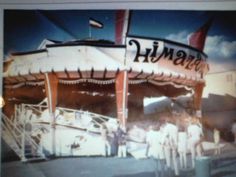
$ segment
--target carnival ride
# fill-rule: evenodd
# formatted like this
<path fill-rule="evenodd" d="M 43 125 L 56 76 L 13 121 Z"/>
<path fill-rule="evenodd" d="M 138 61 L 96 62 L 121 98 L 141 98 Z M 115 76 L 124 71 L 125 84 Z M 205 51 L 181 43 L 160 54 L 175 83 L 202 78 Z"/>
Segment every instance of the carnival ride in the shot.
<path fill-rule="evenodd" d="M 143 97 L 157 97 L 163 95 L 172 98 L 189 93 L 193 94 L 194 109 L 198 112 L 200 111 L 201 97 L 205 82 L 204 77 L 208 70 L 208 65 L 206 60 L 207 56 L 200 50 L 191 46 L 167 40 L 155 38 L 127 35 L 127 29 L 122 27 L 115 43 L 101 40 L 84 40 L 56 43 L 53 41 L 44 42 L 38 50 L 27 52 L 13 53 L 6 60 L 4 64 L 4 97 L 6 104 L 4 111 L 2 123 L 5 127 L 3 130 L 3 137 L 5 132 L 14 139 L 21 137 L 14 146 L 18 146 L 21 151 L 19 154 L 22 160 L 26 160 L 25 149 L 25 142 L 35 145 L 34 152 L 37 151 L 40 157 L 45 157 L 45 154 L 60 156 L 74 154 L 67 148 L 71 149 L 73 143 L 71 141 L 85 132 L 93 132 L 94 136 L 87 138 L 87 142 L 92 142 L 99 141 L 99 138 L 92 138 L 100 133 L 97 130 L 102 123 L 111 121 L 115 127 L 118 123 L 124 127 L 127 127 L 127 120 L 133 117 L 139 118 L 143 116 Z M 76 155 L 101 155 L 103 151 L 92 151 L 88 152 L 88 147 L 92 145 L 88 143 L 85 152 L 79 151 Z M 40 140 L 47 143 L 43 145 L 44 153 L 42 153 L 42 148 L 37 146 L 37 135 L 33 138 L 35 132 L 39 130 L 45 133 L 40 135 Z M 88 123 L 92 123 L 92 126 L 88 125 L 83 128 L 78 121 L 81 117 L 87 117 L 83 120 L 89 119 Z M 127 12 L 121 10 L 123 20 L 119 26 L 128 23 Z M 60 121 L 57 116 L 59 110 L 65 113 Z M 46 108 L 39 104 L 46 97 Z M 31 134 L 24 133 L 27 129 Z M 97 147 L 102 143 L 96 142 Z M 66 121 L 68 114 L 70 118 Z M 43 115 L 43 111 L 48 112 Z M 80 137 L 80 141 L 85 140 Z M 64 137 L 73 137 L 72 139 Z M 15 133 L 11 133 L 13 129 Z"/>

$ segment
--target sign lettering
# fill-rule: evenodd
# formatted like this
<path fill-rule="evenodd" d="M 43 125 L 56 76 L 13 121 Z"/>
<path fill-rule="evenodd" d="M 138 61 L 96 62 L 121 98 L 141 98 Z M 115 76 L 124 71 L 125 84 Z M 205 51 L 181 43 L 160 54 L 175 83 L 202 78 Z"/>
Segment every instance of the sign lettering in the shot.
<path fill-rule="evenodd" d="M 172 64 L 176 66 L 180 66 L 187 70 L 193 70 L 193 71 L 201 73 L 205 64 L 205 59 L 203 55 L 199 52 L 190 48 L 176 44 L 174 44 L 162 41 L 154 40 L 149 40 L 148 42 L 144 43 L 139 39 L 135 38 L 132 38 L 128 40 L 128 46 L 127 48 L 132 50 L 133 57 L 132 58 L 133 62 L 138 63 L 157 63 L 163 60 L 171 62 Z M 160 48 L 160 43 L 162 43 L 162 48 Z"/>

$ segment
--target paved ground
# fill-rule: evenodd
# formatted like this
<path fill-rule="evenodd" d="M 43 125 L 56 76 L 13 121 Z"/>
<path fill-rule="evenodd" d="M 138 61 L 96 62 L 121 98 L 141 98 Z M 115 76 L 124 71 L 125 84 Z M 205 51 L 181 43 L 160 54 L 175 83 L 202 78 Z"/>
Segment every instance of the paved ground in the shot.
<path fill-rule="evenodd" d="M 123 159 L 112 157 L 107 158 L 103 157 L 85 157 L 71 158 L 59 158 L 46 161 L 30 163 L 23 163 L 19 161 L 7 162 L 2 163 L 2 177 L 155 177 L 155 166 L 154 162 L 150 159 L 137 160 L 132 157 L 130 157 Z M 212 157 L 211 169 L 211 177 L 236 177 L 236 147 L 232 145 L 227 145 L 223 152 L 221 156 Z M 189 169 L 181 172 L 180 177 L 191 177 L 195 176 L 194 170 L 193 170 Z M 209 156 L 213 152 L 208 152 Z"/>
<path fill-rule="evenodd" d="M 100 157 L 84 157 L 80 158 L 61 158 L 43 162 L 31 163 L 12 162 L 8 163 L 4 163 L 2 166 L 2 177 L 145 177 L 156 177 L 154 172 L 155 166 L 154 162 L 150 159 L 137 160 L 132 157 L 127 158 L 123 159 L 111 157 L 110 158 Z"/>

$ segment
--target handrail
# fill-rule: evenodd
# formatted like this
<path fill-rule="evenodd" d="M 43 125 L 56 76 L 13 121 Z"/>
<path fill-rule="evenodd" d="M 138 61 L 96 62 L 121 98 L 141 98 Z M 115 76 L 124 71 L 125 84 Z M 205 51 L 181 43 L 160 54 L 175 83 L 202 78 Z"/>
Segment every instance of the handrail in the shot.
<path fill-rule="evenodd" d="M 14 145 L 11 141 L 10 142 L 8 137 L 12 137 L 12 135 L 4 123 L 2 121 L 2 128 L 6 129 L 5 130 L 4 134 L 2 131 L 2 137 L 6 142 L 19 157 L 22 158 L 21 147 L 21 143 L 19 143 L 16 141 L 15 140 Z M 7 136 L 5 140 L 4 136 Z"/>
<path fill-rule="evenodd" d="M 12 133 L 11 135 L 9 129 L 2 121 L 2 128 L 6 130 L 5 131 L 4 134 L 8 134 L 8 136 L 12 136 Z M 19 149 L 21 144 L 20 143 L 16 141 L 16 145 L 17 145 Z M 2 134 L 3 136 L 3 131 Z"/>
<path fill-rule="evenodd" d="M 95 113 L 94 113 L 87 111 L 78 110 L 69 108 L 57 107 L 57 109 L 61 110 L 65 110 L 73 112 L 85 113 L 85 112 L 91 115 L 93 115 L 107 119 L 115 119 L 117 118 L 111 117 L 110 117 L 102 115 Z"/>
<path fill-rule="evenodd" d="M 33 110 L 37 112 L 37 113 L 41 113 L 43 112 L 39 110 L 32 106 L 25 105 L 27 106 L 25 107 L 28 107 Z"/>
<path fill-rule="evenodd" d="M 12 135 L 14 139 L 19 147 L 21 147 L 21 142 L 18 138 L 15 132 L 11 130 L 13 129 L 11 128 L 12 126 L 13 125 L 9 124 L 8 119 L 6 122 L 6 118 L 3 118 L 2 120 L 2 124 L 11 135 L 11 137 Z M 17 131 L 20 133 L 20 132 L 18 129 Z"/>
<path fill-rule="evenodd" d="M 92 122 L 93 120 L 95 124 L 100 126 L 100 123 L 93 119 Z"/>
<path fill-rule="evenodd" d="M 25 104 L 23 103 L 22 105 L 35 107 L 42 108 L 48 108 L 48 106 L 47 105 L 43 105 L 31 104 Z"/>
<path fill-rule="evenodd" d="M 103 117 L 95 116 L 92 118 L 96 118 L 102 121 L 104 121 Z"/>
<path fill-rule="evenodd" d="M 87 111 L 77 110 L 69 108 L 57 107 L 58 110 L 67 111 L 69 111 L 75 113 L 86 114 L 90 116 L 91 116 L 92 120 L 93 119 L 92 121 L 98 125 L 100 125 L 102 124 L 98 122 L 94 119 L 96 118 L 104 122 L 105 121 L 110 119 L 114 119 L 115 120 L 116 118 L 106 116 L 90 112 Z"/>
<path fill-rule="evenodd" d="M 18 131 L 20 133 L 22 133 L 22 130 L 18 127 L 13 125 L 13 124 L 10 120 L 6 115 L 2 113 L 2 119 L 3 117 L 2 121 L 3 120 L 9 125 L 13 127 L 14 127 L 14 129 Z"/>
<path fill-rule="evenodd" d="M 100 118 L 109 119 L 107 120 L 111 119 L 115 119 L 117 118 L 101 115 L 99 114 L 86 111 L 79 110 L 68 108 L 61 107 L 57 107 L 57 109 L 65 111 L 77 112 L 75 113 L 79 112 L 80 113 L 85 113 L 85 112 L 89 114 L 89 115 L 93 115 L 97 117 L 98 118 Z M 29 104 L 23 104 L 23 105 L 33 109 L 36 111 L 38 111 L 40 114 L 40 111 L 35 108 L 48 108 L 48 106 L 41 105 Z"/>
<path fill-rule="evenodd" d="M 23 131 L 23 128 L 20 129 L 20 128 L 16 126 L 17 127 L 14 126 L 12 122 L 11 122 L 9 118 L 8 119 L 6 115 L 2 113 L 3 120 L 6 122 L 7 122 L 7 124 L 12 126 L 13 127 L 20 133 L 24 132 Z M 39 145 L 31 138 L 32 137 L 27 134 L 25 134 L 25 136 L 27 140 L 28 141 L 32 144 L 35 149 L 39 148 Z M 13 134 L 14 138 L 14 139 L 18 139 L 15 137 L 17 135 Z M 12 132 L 11 129 L 8 131 Z M 19 141 L 18 143 L 20 144 Z M 9 126 L 8 127 L 9 129 Z"/>
<path fill-rule="evenodd" d="M 40 105 L 26 104 L 22 104 L 23 106 L 28 107 L 34 110 L 39 113 L 42 113 L 41 109 L 42 109 L 43 108 L 48 108 L 48 106 Z M 39 110 L 35 108 L 39 108 L 41 110 Z"/>

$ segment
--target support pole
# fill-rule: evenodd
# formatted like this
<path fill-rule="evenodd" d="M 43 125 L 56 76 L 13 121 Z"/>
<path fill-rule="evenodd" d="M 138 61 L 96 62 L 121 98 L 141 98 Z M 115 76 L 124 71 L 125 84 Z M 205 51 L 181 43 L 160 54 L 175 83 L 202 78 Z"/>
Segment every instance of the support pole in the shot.
<path fill-rule="evenodd" d="M 125 44 L 125 40 L 127 35 L 129 31 L 129 25 L 130 15 L 130 11 L 128 10 L 117 10 L 116 12 L 115 21 L 116 19 L 115 24 L 115 40 L 116 44 Z"/>
<path fill-rule="evenodd" d="M 92 37 L 92 30 L 90 24 L 89 26 L 89 39 L 93 38 Z"/>
<path fill-rule="evenodd" d="M 116 93 L 116 97 L 117 113 L 117 117 L 121 126 L 126 129 L 126 123 L 128 116 L 128 110 L 127 106 L 128 102 L 128 75 L 127 71 L 122 71 L 117 74 L 115 83 Z"/>
<path fill-rule="evenodd" d="M 23 119 L 23 129 L 21 137 L 21 160 L 22 162 L 26 162 L 25 151 L 25 133 L 26 135 L 25 126 L 25 119 Z M 25 108 L 22 104 L 22 110 L 25 114 Z"/>
<path fill-rule="evenodd" d="M 51 155 L 55 155 L 56 151 L 56 146 L 55 127 L 55 112 L 57 101 L 57 97 L 58 83 L 58 79 L 56 75 L 52 73 L 46 73 L 44 74 L 45 80 L 45 85 L 46 95 L 48 100 L 48 104 L 50 117 L 50 124 L 51 142 Z"/>
<path fill-rule="evenodd" d="M 196 85 L 194 89 L 194 96 L 193 98 L 194 108 L 196 112 L 196 116 L 198 117 L 202 117 L 201 107 L 202 99 L 203 90 L 205 85 L 204 83 L 200 83 Z"/>

